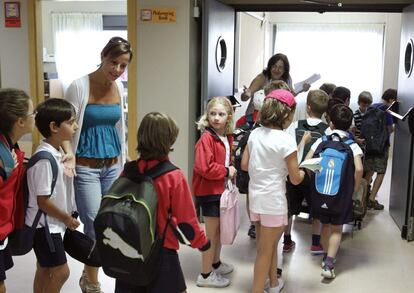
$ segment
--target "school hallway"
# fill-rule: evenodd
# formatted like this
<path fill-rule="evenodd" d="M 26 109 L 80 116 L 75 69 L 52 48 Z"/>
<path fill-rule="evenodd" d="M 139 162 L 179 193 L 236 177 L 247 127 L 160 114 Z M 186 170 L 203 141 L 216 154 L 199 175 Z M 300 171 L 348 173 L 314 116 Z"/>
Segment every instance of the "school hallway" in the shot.
<path fill-rule="evenodd" d="M 321 256 L 311 256 L 309 249 L 311 238 L 311 227 L 306 218 L 296 218 L 293 225 L 292 239 L 296 242 L 296 248 L 291 252 L 284 255 L 283 278 L 285 282 L 284 293 L 297 293 L 327 292 L 380 293 L 413 292 L 414 284 L 414 242 L 408 242 L 400 238 L 400 231 L 387 211 L 390 180 L 390 165 L 379 195 L 379 201 L 387 206 L 384 211 L 368 211 L 361 230 L 354 230 L 353 237 L 351 232 L 352 226 L 346 224 L 335 270 L 338 277 L 332 281 L 325 282 L 321 276 Z M 180 247 L 180 258 L 189 293 L 216 292 L 231 293 L 250 292 L 253 276 L 253 267 L 256 251 L 255 240 L 251 240 L 247 235 L 249 225 L 245 209 L 245 195 L 240 195 L 242 221 L 240 229 L 234 244 L 222 248 L 222 260 L 235 266 L 235 271 L 228 276 L 233 283 L 225 289 L 199 288 L 194 284 L 200 269 L 201 257 L 199 251 L 186 247 Z M 25 256 L 14 258 L 15 266 L 7 274 L 6 284 L 8 293 L 21 293 L 32 292 L 32 283 L 35 270 L 35 261 L 34 252 Z M 82 269 L 81 264 L 68 257 L 71 274 L 61 292 L 66 293 L 80 292 L 78 282 Z M 109 293 L 114 291 L 114 280 L 104 275 L 101 270 L 100 277 L 103 292 Z"/>

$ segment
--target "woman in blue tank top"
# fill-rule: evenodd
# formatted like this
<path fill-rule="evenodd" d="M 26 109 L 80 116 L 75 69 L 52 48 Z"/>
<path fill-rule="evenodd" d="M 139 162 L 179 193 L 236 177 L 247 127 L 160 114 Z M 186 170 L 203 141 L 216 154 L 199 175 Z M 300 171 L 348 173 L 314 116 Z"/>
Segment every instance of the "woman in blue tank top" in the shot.
<path fill-rule="evenodd" d="M 133 54 L 129 42 L 120 37 L 112 37 L 101 52 L 101 64 L 97 70 L 83 77 L 72 82 L 66 93 L 66 98 L 74 105 L 77 115 L 77 122 L 80 129 L 72 141 L 64 146 L 67 155 L 65 164 L 69 173 L 73 170 L 77 175 L 74 179 L 75 198 L 81 220 L 84 225 L 84 233 L 95 240 L 95 234 L 93 222 L 99 208 L 102 196 L 106 193 L 113 182 L 119 175 L 126 158 L 125 131 L 125 118 L 123 106 L 123 88 L 121 83 L 117 80 L 125 71 L 132 58 Z M 82 292 L 101 292 L 98 280 L 98 268 L 85 265 L 84 271 L 79 282 Z"/>

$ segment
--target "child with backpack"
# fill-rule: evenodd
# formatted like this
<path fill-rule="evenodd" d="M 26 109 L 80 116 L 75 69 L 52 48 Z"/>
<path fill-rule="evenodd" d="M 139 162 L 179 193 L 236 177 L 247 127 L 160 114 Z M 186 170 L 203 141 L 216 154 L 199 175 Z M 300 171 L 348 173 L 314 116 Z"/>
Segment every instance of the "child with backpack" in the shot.
<path fill-rule="evenodd" d="M 394 121 L 391 115 L 385 111 L 393 102 L 397 100 L 397 90 L 389 88 L 382 94 L 382 103 L 375 103 L 368 109 L 361 123 L 361 135 L 365 140 L 365 152 L 364 167 L 365 175 L 364 177 L 370 185 L 373 176 L 376 172 L 376 177 L 373 183 L 367 206 L 369 209 L 380 210 L 384 210 L 384 205 L 380 204 L 376 199 L 377 194 L 381 186 L 386 173 L 388 158 L 390 143 L 390 135 L 394 130 Z"/>
<path fill-rule="evenodd" d="M 329 96 L 322 90 L 310 90 L 307 96 L 307 113 L 309 117 L 305 120 L 295 121 L 286 131 L 295 137 L 296 137 L 296 144 L 300 144 L 306 132 L 310 133 L 311 138 L 304 146 L 299 148 L 303 151 L 299 153 L 299 162 L 302 162 L 314 142 L 319 138 L 325 135 L 328 125 L 321 120 L 322 115 L 325 113 L 328 105 Z M 306 173 L 304 180 L 298 185 L 293 185 L 288 179 L 286 185 L 288 199 L 289 217 L 290 218 L 294 215 L 299 215 L 302 211 L 302 203 L 305 198 L 307 205 L 311 217 L 312 217 L 310 209 L 311 205 L 311 184 L 309 176 Z M 315 255 L 323 253 L 323 250 L 320 244 L 320 232 L 321 226 L 319 220 L 312 218 L 312 243 L 310 247 L 311 254 Z M 295 242 L 291 238 L 290 231 L 285 231 L 283 251 L 288 252 L 295 246 Z"/>
<path fill-rule="evenodd" d="M 225 189 L 225 182 L 234 178 L 237 172 L 234 166 L 232 166 L 231 152 L 231 148 L 233 141 L 233 119 L 234 113 L 230 101 L 224 97 L 215 97 L 208 102 L 205 112 L 197 123 L 198 129 L 203 132 L 195 147 L 195 158 L 192 183 L 193 192 L 200 207 L 204 218 L 206 233 L 211 242 L 211 248 L 202 254 L 202 269 L 200 274 L 197 278 L 196 284 L 200 287 L 225 287 L 230 284 L 230 280 L 221 276 L 233 272 L 233 266 L 227 263 L 221 262 L 220 255 L 221 250 L 220 231 L 220 198 Z"/>
<path fill-rule="evenodd" d="M 363 117 L 366 113 L 367 110 L 371 105 L 373 101 L 371 93 L 367 91 L 364 91 L 359 94 L 358 99 L 358 109 L 354 112 L 353 116 L 355 128 L 355 136 L 357 143 L 361 146 L 363 146 L 364 142 L 363 138 L 361 138 L 361 126 Z"/>
<path fill-rule="evenodd" d="M 292 184 L 298 184 L 304 179 L 304 171 L 298 169 L 297 146 L 294 138 L 283 130 L 289 127 L 293 120 L 296 104 L 294 97 L 289 90 L 272 90 L 266 97 L 260 113 L 260 119 L 262 126 L 252 131 L 242 160 L 242 169 L 249 172 L 250 178 L 249 186 L 250 206 L 250 216 L 252 221 L 256 222 L 257 240 L 257 254 L 254 268 L 253 293 L 263 293 L 266 277 L 270 279 L 268 292 L 274 293 L 280 291 L 284 285 L 283 280 L 277 277 L 277 245 L 288 221 L 288 215 L 286 192 L 286 176 L 289 174 Z"/>
<path fill-rule="evenodd" d="M 39 209 L 45 213 L 41 217 L 34 236 L 33 247 L 37 261 L 37 268 L 34 280 L 33 289 L 35 293 L 58 293 L 69 276 L 69 269 L 63 244 L 62 236 L 67 228 L 74 230 L 81 224 L 71 215 L 75 210 L 74 199 L 67 196 L 62 160 L 64 154 L 61 147 L 63 141 L 70 140 L 74 135 L 78 128 L 76 121 L 74 108 L 67 100 L 53 98 L 46 100 L 37 106 L 35 120 L 36 126 L 45 139 L 41 141 L 34 154 L 45 150 L 52 155 L 58 166 L 58 173 L 53 191 L 51 193 L 52 179 L 52 170 L 51 163 L 46 159 L 40 160 L 27 170 L 27 181 L 29 196 L 25 222 L 27 226 L 32 226 Z"/>
<path fill-rule="evenodd" d="M 130 285 L 135 281 L 130 279 L 130 283 L 116 279 L 115 293 L 134 293 L 138 292 L 159 293 L 169 292 L 174 293 L 186 292 L 186 286 L 184 277 L 177 252 L 179 245 L 176 234 L 186 237 L 191 246 L 205 252 L 210 248 L 210 243 L 198 222 L 189 186 L 181 170 L 176 168 L 153 179 L 153 183 L 158 199 L 156 211 L 156 229 L 159 238 L 165 232 L 160 253 L 160 260 L 156 278 L 149 286 L 142 286 Z M 125 166 L 132 163 L 135 165 L 134 171 L 136 175 L 152 170 L 163 162 L 169 162 L 168 156 L 177 137 L 179 130 L 174 120 L 167 115 L 157 112 L 152 112 L 145 115 L 139 127 L 137 136 L 139 157 L 137 161 L 129 162 Z M 176 229 L 182 232 L 177 234 Z"/>
<path fill-rule="evenodd" d="M 352 110 L 347 106 L 343 104 L 339 104 L 330 109 L 329 116 L 331 121 L 330 126 L 333 131 L 331 135 L 320 138 L 312 145 L 306 159 L 314 157 L 321 157 L 321 170 L 312 177 L 312 213 L 315 218 L 319 219 L 322 224 L 321 241 L 324 252 L 321 275 L 325 278 L 330 279 L 335 278 L 334 264 L 336 260 L 336 255 L 340 244 L 342 233 L 342 226 L 352 220 L 352 194 L 359 185 L 363 170 L 361 161 L 362 151 L 356 142 L 349 139 L 349 134 L 347 131 L 351 125 L 353 116 Z"/>
<path fill-rule="evenodd" d="M 34 117 L 33 104 L 30 98 L 24 91 L 11 88 L 4 88 L 0 90 L 0 114 L 1 118 L 0 129 L 0 197 L 1 201 L 0 210 L 0 293 L 6 293 L 5 281 L 6 277 L 6 271 L 13 267 L 13 262 L 10 250 L 8 246 L 8 236 L 13 230 L 15 226 L 14 215 L 19 211 L 23 212 L 23 207 L 15 206 L 17 194 L 22 186 L 22 181 L 25 175 L 23 163 L 24 158 L 24 154 L 18 147 L 17 142 L 24 134 L 31 133 L 34 127 Z"/>

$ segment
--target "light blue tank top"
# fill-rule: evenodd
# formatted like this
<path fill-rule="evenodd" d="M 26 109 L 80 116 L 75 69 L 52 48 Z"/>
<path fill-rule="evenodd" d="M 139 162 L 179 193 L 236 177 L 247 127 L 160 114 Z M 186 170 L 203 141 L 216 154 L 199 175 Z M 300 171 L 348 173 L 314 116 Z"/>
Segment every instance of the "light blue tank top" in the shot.
<path fill-rule="evenodd" d="M 118 104 L 88 104 L 85 109 L 84 118 L 77 150 L 76 155 L 77 157 L 98 158 L 111 158 L 119 156 L 121 151 L 121 143 L 119 139 L 118 133 L 115 127 L 116 123 L 121 119 L 121 106 Z"/>

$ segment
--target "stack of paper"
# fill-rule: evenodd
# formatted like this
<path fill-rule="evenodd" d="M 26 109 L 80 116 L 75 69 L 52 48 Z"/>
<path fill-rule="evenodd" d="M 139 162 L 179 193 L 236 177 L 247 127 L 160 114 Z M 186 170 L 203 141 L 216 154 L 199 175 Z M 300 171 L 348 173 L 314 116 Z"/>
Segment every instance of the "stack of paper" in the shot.
<path fill-rule="evenodd" d="M 313 172 L 317 172 L 321 170 L 321 166 L 320 163 L 322 159 L 323 158 L 314 158 L 303 161 L 299 166 L 301 168 L 306 168 L 312 171 Z"/>

